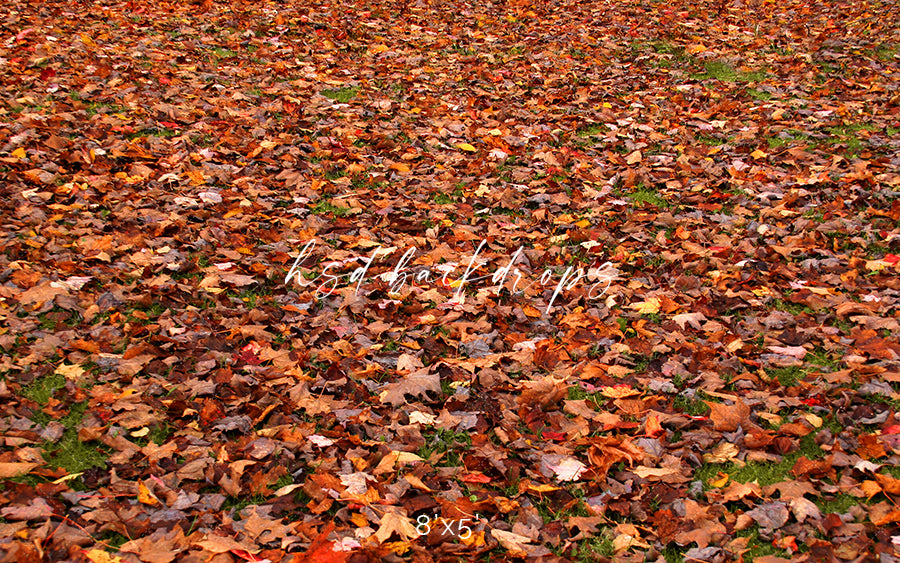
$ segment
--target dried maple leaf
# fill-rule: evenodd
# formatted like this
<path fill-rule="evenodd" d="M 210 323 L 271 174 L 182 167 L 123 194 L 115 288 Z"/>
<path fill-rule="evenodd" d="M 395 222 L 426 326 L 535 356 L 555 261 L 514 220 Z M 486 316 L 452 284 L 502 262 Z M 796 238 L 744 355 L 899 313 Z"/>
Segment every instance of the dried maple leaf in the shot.
<path fill-rule="evenodd" d="M 411 521 L 405 514 L 398 511 L 391 511 L 384 514 L 381 519 L 379 528 L 372 537 L 380 543 L 384 543 L 388 538 L 395 534 L 404 541 L 408 541 L 415 538 L 419 535 Z"/>
<path fill-rule="evenodd" d="M 407 403 L 406 396 L 417 397 L 421 398 L 426 397 L 429 392 L 439 396 L 441 392 L 440 379 L 438 375 L 434 373 L 430 373 L 428 369 L 422 369 L 402 377 L 399 381 L 385 385 L 379 395 L 380 400 L 384 403 L 396 406 Z"/>
<path fill-rule="evenodd" d="M 710 409 L 709 417 L 713 424 L 715 430 L 727 432 L 732 432 L 736 430 L 743 424 L 748 422 L 750 413 L 750 408 L 739 399 L 735 398 L 733 406 L 720 403 L 708 401 L 703 401 Z"/>

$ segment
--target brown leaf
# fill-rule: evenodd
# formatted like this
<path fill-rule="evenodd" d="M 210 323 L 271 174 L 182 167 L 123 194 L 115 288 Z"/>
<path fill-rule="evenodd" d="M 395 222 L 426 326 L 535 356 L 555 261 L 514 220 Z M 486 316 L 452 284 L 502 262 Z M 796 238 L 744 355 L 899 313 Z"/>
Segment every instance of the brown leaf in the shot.
<path fill-rule="evenodd" d="M 149 563 L 168 563 L 176 559 L 179 553 L 188 549 L 189 545 L 181 528 L 176 526 L 171 531 L 161 528 L 156 530 L 149 536 L 129 541 L 121 546 L 120 551 L 135 554 L 143 561 Z"/>
<path fill-rule="evenodd" d="M 441 392 L 440 379 L 438 375 L 434 373 L 430 373 L 428 369 L 422 369 L 402 377 L 399 381 L 385 385 L 379 395 L 380 400 L 384 403 L 396 406 L 407 403 L 406 396 L 408 396 L 427 399 L 429 391 L 436 396 L 440 396 Z"/>
<path fill-rule="evenodd" d="M 402 541 L 408 541 L 415 538 L 419 535 L 411 521 L 405 514 L 395 511 L 385 513 L 381 518 L 380 526 L 373 536 L 379 543 L 383 543 L 395 533 Z"/>
<path fill-rule="evenodd" d="M 0 479 L 8 479 L 28 474 L 31 470 L 40 465 L 39 463 L 9 462 L 0 462 Z"/>
<path fill-rule="evenodd" d="M 733 432 L 749 420 L 750 409 L 744 402 L 736 398 L 733 405 L 708 401 L 703 402 L 709 406 L 710 410 L 709 416 L 714 425 L 714 429 L 718 431 L 729 432 Z"/>

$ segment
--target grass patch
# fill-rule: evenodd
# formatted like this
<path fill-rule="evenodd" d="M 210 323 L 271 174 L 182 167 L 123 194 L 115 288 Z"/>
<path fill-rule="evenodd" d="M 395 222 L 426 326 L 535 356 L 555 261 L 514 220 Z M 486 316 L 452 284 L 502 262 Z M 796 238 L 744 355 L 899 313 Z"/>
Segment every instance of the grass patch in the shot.
<path fill-rule="evenodd" d="M 829 499 L 816 499 L 814 502 L 821 511 L 823 515 L 834 514 L 846 514 L 853 506 L 858 506 L 866 501 L 847 494 L 840 493 Z"/>
<path fill-rule="evenodd" d="M 78 473 L 94 467 L 104 467 L 108 456 L 105 452 L 79 441 L 77 428 L 83 419 L 87 406 L 87 402 L 80 402 L 71 406 L 68 413 L 57 421 L 65 427 L 63 435 L 58 442 L 45 442 L 41 446 L 49 466 L 63 468 L 69 473 Z M 65 387 L 65 378 L 58 374 L 50 374 L 37 379 L 22 389 L 21 395 L 45 406 L 56 391 Z M 51 421 L 51 417 L 39 410 L 33 418 L 34 422 L 45 425 Z"/>
<path fill-rule="evenodd" d="M 674 409 L 690 416 L 705 416 L 710 412 L 710 408 L 703 400 L 699 393 L 692 398 L 682 394 L 675 397 L 672 404 Z"/>
<path fill-rule="evenodd" d="M 32 400 L 42 405 L 46 404 L 56 391 L 65 386 L 65 376 L 54 373 L 37 378 L 26 386 L 22 388 L 20 392 L 21 396 Z"/>
<path fill-rule="evenodd" d="M 745 92 L 752 98 L 759 101 L 769 101 L 774 97 L 773 94 L 758 89 L 748 88 Z"/>
<path fill-rule="evenodd" d="M 340 103 L 347 103 L 358 94 L 359 87 L 346 87 L 344 88 L 330 89 L 322 90 L 321 94 L 326 97 Z"/>
<path fill-rule="evenodd" d="M 221 47 L 215 47 L 213 50 L 213 54 L 220 59 L 232 58 L 237 57 L 237 53 L 233 50 Z"/>
<path fill-rule="evenodd" d="M 695 137 L 699 142 L 706 145 L 715 146 L 724 145 L 726 141 L 711 135 L 700 134 Z"/>
<path fill-rule="evenodd" d="M 804 142 L 808 140 L 809 136 L 806 134 L 796 130 L 789 130 L 787 131 L 783 131 L 776 135 L 767 137 L 767 142 L 770 148 L 779 148 L 783 146 L 788 145 L 795 141 Z"/>
<path fill-rule="evenodd" d="M 446 453 L 440 464 L 451 467 L 462 465 L 462 453 L 470 448 L 471 444 L 471 438 L 467 432 L 455 432 L 451 430 L 439 429 L 430 429 L 422 432 L 425 443 L 416 452 L 419 456 L 426 460 L 436 453 Z"/>
<path fill-rule="evenodd" d="M 654 189 L 644 187 L 639 185 L 637 190 L 633 192 L 629 196 L 635 206 L 639 206 L 642 204 L 649 204 L 661 208 L 668 208 L 669 206 L 668 202 Z"/>
<path fill-rule="evenodd" d="M 798 366 L 791 366 L 789 367 L 767 368 L 766 371 L 770 378 L 776 379 L 782 387 L 791 387 L 795 386 L 804 379 L 807 374 Z"/>
<path fill-rule="evenodd" d="M 725 82 L 760 82 L 764 80 L 766 76 L 765 71 L 739 71 L 727 63 L 720 61 L 710 61 L 704 64 L 705 72 L 691 77 L 698 80 L 715 79 Z"/>
<path fill-rule="evenodd" d="M 587 127 L 578 131 L 577 135 L 581 137 L 588 137 L 599 136 L 605 133 L 607 129 L 606 125 L 600 124 L 596 124 Z"/>
<path fill-rule="evenodd" d="M 811 460 L 820 458 L 825 454 L 815 442 L 815 432 L 800 439 L 798 450 L 785 455 L 779 463 L 761 463 L 753 462 L 740 466 L 734 463 L 720 464 L 704 464 L 694 473 L 694 478 L 701 481 L 706 489 L 708 486 L 708 481 L 717 476 L 719 472 L 727 473 L 732 479 L 741 483 L 746 483 L 756 481 L 761 486 L 766 486 L 783 481 L 795 479 L 790 472 L 800 457 L 805 457 Z"/>
<path fill-rule="evenodd" d="M 234 518 L 238 520 L 240 519 L 239 512 L 248 507 L 254 505 L 261 505 L 266 502 L 266 498 L 261 495 L 247 495 L 249 496 L 236 497 L 228 496 L 222 505 L 222 511 L 227 512 L 232 512 Z"/>
<path fill-rule="evenodd" d="M 775 299 L 772 304 L 773 308 L 777 310 L 789 313 L 796 316 L 804 314 L 808 314 L 812 315 L 815 311 L 810 307 L 801 303 L 795 303 L 781 299 Z"/>
<path fill-rule="evenodd" d="M 874 56 L 883 61 L 889 61 L 895 59 L 900 51 L 900 45 L 892 43 L 880 43 L 873 51 Z"/>
<path fill-rule="evenodd" d="M 875 131 L 879 128 L 871 124 L 859 124 L 854 124 L 829 127 L 827 130 L 832 137 L 826 141 L 831 144 L 836 144 L 845 143 L 847 146 L 847 153 L 853 155 L 857 154 L 863 150 L 866 144 L 865 140 L 856 134 L 862 130 L 871 131 Z"/>
<path fill-rule="evenodd" d="M 758 557 L 769 556 L 781 557 L 789 559 L 789 554 L 785 550 L 775 547 L 771 542 L 759 539 L 759 528 L 757 524 L 743 530 L 735 532 L 735 537 L 748 537 L 748 551 L 743 553 L 743 561 L 752 562 Z"/>
<path fill-rule="evenodd" d="M 350 209 L 345 207 L 333 205 L 329 199 L 321 199 L 312 207 L 312 212 L 316 214 L 332 214 L 336 217 L 343 217 L 349 213 Z"/>

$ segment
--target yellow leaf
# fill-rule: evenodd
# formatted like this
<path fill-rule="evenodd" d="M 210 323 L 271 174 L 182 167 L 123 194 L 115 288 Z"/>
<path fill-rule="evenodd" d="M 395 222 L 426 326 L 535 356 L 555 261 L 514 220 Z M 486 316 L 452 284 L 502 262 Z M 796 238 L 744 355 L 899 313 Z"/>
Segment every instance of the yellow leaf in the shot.
<path fill-rule="evenodd" d="M 703 460 L 708 463 L 725 463 L 736 457 L 739 452 L 738 446 L 728 442 L 721 442 L 716 446 L 712 452 L 707 453 L 702 456 Z"/>
<path fill-rule="evenodd" d="M 530 491 L 540 493 L 546 493 L 555 491 L 561 488 L 552 485 L 546 484 L 529 484 L 527 488 Z"/>
<path fill-rule="evenodd" d="M 754 151 L 749 155 L 755 159 L 765 158 L 767 155 L 768 157 L 767 153 L 766 153 L 761 150 L 758 149 Z"/>
<path fill-rule="evenodd" d="M 143 437 L 149 434 L 150 430 L 149 427 L 144 427 L 140 429 L 130 433 L 131 436 L 134 437 L 138 438 Z"/>
<path fill-rule="evenodd" d="M 407 541 L 398 541 L 394 542 L 389 542 L 381 545 L 398 555 L 402 555 L 410 549 L 411 543 Z"/>
<path fill-rule="evenodd" d="M 16 149 L 11 153 L 12 156 L 20 159 L 24 159 L 26 157 L 26 153 L 24 148 L 20 147 Z"/>
<path fill-rule="evenodd" d="M 85 556 L 93 563 L 123 563 L 124 560 L 120 557 L 99 549 L 93 549 L 84 552 Z"/>
<path fill-rule="evenodd" d="M 631 308 L 636 310 L 640 314 L 654 314 L 659 312 L 661 304 L 660 298 L 651 298 L 639 303 L 632 304 Z"/>
<path fill-rule="evenodd" d="M 149 489 L 142 481 L 138 481 L 138 486 L 139 484 L 138 500 L 143 504 L 149 505 L 153 506 L 159 504 L 159 502 L 152 493 Z"/>
<path fill-rule="evenodd" d="M 612 105 L 608 102 L 604 102 L 600 105 L 604 108 L 609 109 L 613 108 L 612 107 Z"/>
<path fill-rule="evenodd" d="M 606 397 L 611 398 L 624 398 L 641 394 L 640 392 L 628 386 L 607 386 L 602 388 L 601 394 Z"/>
<path fill-rule="evenodd" d="M 203 172 L 199 170 L 187 171 L 186 173 L 190 181 L 190 185 L 195 186 L 202 185 L 206 183 Z"/>
<path fill-rule="evenodd" d="M 397 162 L 399 163 L 393 163 L 388 167 L 402 173 L 405 173 L 410 171 L 410 167 L 406 164 Z"/>
<path fill-rule="evenodd" d="M 485 538 L 485 531 L 480 531 L 475 533 L 470 533 L 467 535 L 464 533 L 459 536 L 459 540 L 464 544 L 470 547 L 480 547 L 486 545 Z"/>
<path fill-rule="evenodd" d="M 576 226 L 580 228 L 585 228 L 589 226 L 590 226 L 590 222 L 587 220 L 582 220 L 575 223 L 575 227 Z"/>
<path fill-rule="evenodd" d="M 460 143 L 455 146 L 461 150 L 468 152 L 475 152 L 478 150 L 474 146 L 468 143 Z"/>
<path fill-rule="evenodd" d="M 418 461 L 423 461 L 423 458 L 411 452 L 396 451 L 397 456 L 396 461 L 399 463 L 406 463 Z"/>
<path fill-rule="evenodd" d="M 56 374 L 62 375 L 68 380 L 77 380 L 86 371 L 80 366 L 75 364 L 71 365 L 61 364 L 55 371 Z"/>
<path fill-rule="evenodd" d="M 727 473 L 719 472 L 717 478 L 713 478 L 708 481 L 709 485 L 715 488 L 722 488 L 728 483 L 729 479 L 729 475 Z"/>
<path fill-rule="evenodd" d="M 807 413 L 802 416 L 815 428 L 820 428 L 823 423 L 823 419 L 820 417 L 812 413 Z"/>
<path fill-rule="evenodd" d="M 686 51 L 688 54 L 693 55 L 703 52 L 707 50 L 705 46 L 701 44 L 692 44 L 687 46 Z"/>

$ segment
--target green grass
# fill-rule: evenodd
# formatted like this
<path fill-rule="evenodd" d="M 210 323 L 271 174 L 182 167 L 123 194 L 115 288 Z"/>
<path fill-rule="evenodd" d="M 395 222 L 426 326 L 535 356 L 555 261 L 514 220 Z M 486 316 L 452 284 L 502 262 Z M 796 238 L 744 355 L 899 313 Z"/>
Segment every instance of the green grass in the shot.
<path fill-rule="evenodd" d="M 786 130 L 776 136 L 770 136 L 766 138 L 768 144 L 770 148 L 778 148 L 790 144 L 795 141 L 804 142 L 808 141 L 809 136 L 806 134 L 796 130 Z"/>
<path fill-rule="evenodd" d="M 750 97 L 756 100 L 763 101 L 769 101 L 774 97 L 771 93 L 756 89 L 749 88 L 745 91 Z"/>
<path fill-rule="evenodd" d="M 266 503 L 266 498 L 261 495 L 245 495 L 247 496 L 236 497 L 228 496 L 222 505 L 222 510 L 226 512 L 233 511 L 234 518 L 240 520 L 239 512 L 248 507 L 254 505 L 260 505 Z"/>
<path fill-rule="evenodd" d="M 649 204 L 661 208 L 668 208 L 669 206 L 668 202 L 654 189 L 644 187 L 639 185 L 637 190 L 628 195 L 635 206 L 639 206 L 642 204 Z"/>
<path fill-rule="evenodd" d="M 416 454 L 426 460 L 436 453 L 447 453 L 440 462 L 441 465 L 453 467 L 454 466 L 462 465 L 462 453 L 471 447 L 471 438 L 467 432 L 453 432 L 452 430 L 438 429 L 429 429 L 422 432 L 425 443 L 417 450 Z"/>
<path fill-rule="evenodd" d="M 872 50 L 875 57 L 883 61 L 890 61 L 896 59 L 897 54 L 900 53 L 900 45 L 893 43 L 884 43 L 880 44 Z"/>
<path fill-rule="evenodd" d="M 57 390 L 65 387 L 65 376 L 53 373 L 35 379 L 21 390 L 21 396 L 32 400 L 44 406 Z"/>
<path fill-rule="evenodd" d="M 692 78 L 700 80 L 711 79 L 716 79 L 725 82 L 760 82 L 764 80 L 766 76 L 765 71 L 741 71 L 737 70 L 730 65 L 722 61 L 709 61 L 704 64 L 705 72 L 697 75 L 693 75 Z"/>
<path fill-rule="evenodd" d="M 344 88 L 330 89 L 322 90 L 321 94 L 326 97 L 340 103 L 347 103 L 358 94 L 359 87 L 346 87 Z"/>
<path fill-rule="evenodd" d="M 775 299 L 772 304 L 772 306 L 775 310 L 787 312 L 793 315 L 810 314 L 814 314 L 815 311 L 810 307 L 801 303 L 795 303 L 781 299 Z"/>
<path fill-rule="evenodd" d="M 840 493 L 829 499 L 816 499 L 814 502 L 821 511 L 823 515 L 834 514 L 846 514 L 852 507 L 862 505 L 865 501 L 847 494 Z"/>
<path fill-rule="evenodd" d="M 597 125 L 592 125 L 578 131 L 578 136 L 583 137 L 589 137 L 598 136 L 603 134 L 607 131 L 607 127 L 602 124 L 595 124 Z"/>
<path fill-rule="evenodd" d="M 720 464 L 712 464 L 706 463 L 695 472 L 694 479 L 700 480 L 707 489 L 709 479 L 717 476 L 719 472 L 727 473 L 735 482 L 746 483 L 756 481 L 761 486 L 766 486 L 786 480 L 795 480 L 790 472 L 799 458 L 804 457 L 813 460 L 821 457 L 825 454 L 815 442 L 815 433 L 811 433 L 799 440 L 799 449 L 784 456 L 781 462 L 775 463 L 763 463 L 753 462 L 740 466 L 734 463 Z"/>
<path fill-rule="evenodd" d="M 69 474 L 81 472 L 92 467 L 101 467 L 105 465 L 108 455 L 102 450 L 79 441 L 77 428 L 83 419 L 87 406 L 87 402 L 72 404 L 68 413 L 57 420 L 66 429 L 58 442 L 44 442 L 41 446 L 48 466 L 64 468 Z M 22 396 L 33 400 L 42 405 L 46 405 L 55 392 L 65 387 L 65 377 L 57 374 L 49 374 L 37 379 L 20 391 Z M 34 422 L 45 425 L 51 421 L 51 417 L 39 410 L 33 417 Z"/>
<path fill-rule="evenodd" d="M 674 398 L 672 405 L 675 410 L 690 416 L 704 416 L 708 414 L 710 410 L 709 406 L 704 403 L 699 393 L 693 399 L 683 395 L 679 395 Z"/>
<path fill-rule="evenodd" d="M 696 136 L 697 140 L 705 145 L 716 146 L 722 145 L 726 143 L 726 140 L 721 139 L 717 137 L 710 135 L 700 134 Z"/>
<path fill-rule="evenodd" d="M 56 443 L 45 443 L 41 448 L 50 455 L 45 457 L 49 465 L 65 469 L 69 474 L 82 472 L 93 467 L 103 467 L 106 463 L 108 456 L 105 449 L 79 441 L 77 427 L 83 418 L 86 403 L 80 403 L 71 408 L 69 415 L 59 421 L 67 427 L 62 438 Z"/>
<path fill-rule="evenodd" d="M 229 58 L 233 58 L 237 56 L 237 54 L 235 51 L 225 48 L 221 47 L 217 47 L 213 49 L 213 53 L 217 58 L 222 59 Z"/>
<path fill-rule="evenodd" d="M 789 366 L 791 367 L 767 368 L 766 372 L 769 376 L 778 380 L 779 384 L 785 387 L 791 387 L 795 386 L 804 379 L 807 374 L 805 371 L 798 366 Z"/>
<path fill-rule="evenodd" d="M 130 541 L 128 537 L 117 532 L 109 530 L 101 533 L 97 538 L 99 542 L 112 549 L 118 550 L 121 546 Z"/>
<path fill-rule="evenodd" d="M 343 217 L 349 213 L 350 209 L 345 207 L 333 205 L 329 199 L 321 199 L 312 207 L 312 212 L 315 214 L 332 214 L 336 217 Z"/>
<path fill-rule="evenodd" d="M 605 403 L 607 400 L 599 391 L 592 393 L 587 392 L 584 388 L 579 385 L 571 385 L 568 390 L 568 400 L 580 400 L 582 399 L 589 400 L 599 405 Z"/>
<path fill-rule="evenodd" d="M 684 561 L 683 553 L 689 549 L 686 547 L 680 547 L 673 543 L 663 548 L 661 554 L 667 563 L 683 563 Z"/>
<path fill-rule="evenodd" d="M 786 551 L 776 547 L 769 541 L 760 540 L 759 535 L 759 526 L 755 524 L 749 528 L 736 532 L 735 537 L 749 537 L 748 546 L 749 550 L 743 554 L 743 561 L 750 562 L 754 561 L 757 557 L 770 556 L 782 557 L 789 559 L 790 557 Z"/>
<path fill-rule="evenodd" d="M 856 133 L 862 130 L 873 131 L 879 129 L 871 124 L 864 124 L 858 123 L 854 124 L 829 127 L 827 130 L 831 137 L 827 142 L 833 144 L 845 143 L 847 146 L 847 153 L 853 155 L 857 154 L 865 148 L 866 144 L 865 140 L 859 137 Z"/>

